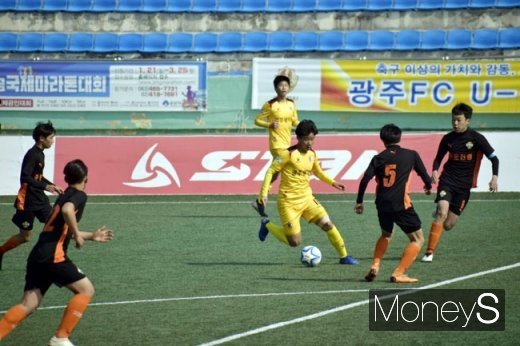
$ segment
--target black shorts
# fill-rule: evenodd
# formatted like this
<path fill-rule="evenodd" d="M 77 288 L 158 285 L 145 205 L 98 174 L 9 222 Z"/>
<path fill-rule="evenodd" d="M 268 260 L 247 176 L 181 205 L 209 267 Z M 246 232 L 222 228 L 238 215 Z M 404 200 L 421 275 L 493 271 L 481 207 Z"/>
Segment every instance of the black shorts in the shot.
<path fill-rule="evenodd" d="M 21 230 L 32 231 L 34 223 L 34 219 L 37 218 L 41 223 L 45 223 L 52 212 L 52 208 L 50 204 L 40 209 L 35 211 L 17 210 L 15 214 L 12 218 L 12 222 Z"/>
<path fill-rule="evenodd" d="M 398 225 L 406 234 L 411 233 L 417 231 L 421 229 L 421 221 L 419 217 L 412 206 L 405 210 L 393 212 L 388 212 L 378 211 L 378 217 L 380 226 L 383 231 L 390 233 L 392 233 L 394 223 Z"/>
<path fill-rule="evenodd" d="M 437 195 L 435 201 L 436 203 L 441 200 L 448 201 L 449 203 L 449 210 L 455 214 L 460 216 L 467 205 L 469 201 L 471 192 L 470 189 L 465 189 L 455 188 L 448 185 L 438 185 Z"/>
<path fill-rule="evenodd" d="M 40 289 L 43 296 L 53 283 L 60 287 L 65 286 L 80 280 L 86 277 L 73 262 L 69 261 L 58 263 L 40 263 L 28 262 L 25 281 L 26 281 L 24 291 L 36 289 Z"/>

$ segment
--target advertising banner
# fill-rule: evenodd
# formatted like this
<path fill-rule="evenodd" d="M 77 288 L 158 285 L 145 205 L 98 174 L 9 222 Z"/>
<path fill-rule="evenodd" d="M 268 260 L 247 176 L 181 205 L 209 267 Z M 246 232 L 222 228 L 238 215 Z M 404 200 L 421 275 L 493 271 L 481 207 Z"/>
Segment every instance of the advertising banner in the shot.
<path fill-rule="evenodd" d="M 424 61 L 346 60 L 291 59 L 257 58 L 253 60 L 252 109 L 260 109 L 263 103 L 276 96 L 272 82 L 275 76 L 279 74 L 287 75 L 291 81 L 291 92 L 288 96 L 295 100 L 298 110 L 322 111 L 377 112 L 432 112 L 449 113 L 454 105 L 460 102 L 464 102 L 472 106 L 476 112 L 497 113 L 520 113 L 520 62 L 487 60 L 478 61 Z"/>
<path fill-rule="evenodd" d="M 160 112 L 183 111 L 205 111 L 207 95 L 207 62 L 162 62 L 151 61 L 131 62 L 109 61 L 83 61 L 79 62 L 67 61 L 0 61 L 0 110 L 73 111 L 149 111 Z"/>

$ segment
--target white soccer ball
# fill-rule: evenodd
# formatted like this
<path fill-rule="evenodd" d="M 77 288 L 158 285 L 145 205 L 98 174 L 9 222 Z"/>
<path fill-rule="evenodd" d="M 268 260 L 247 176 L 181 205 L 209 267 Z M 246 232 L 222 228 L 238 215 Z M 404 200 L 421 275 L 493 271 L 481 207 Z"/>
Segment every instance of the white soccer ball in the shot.
<path fill-rule="evenodd" d="M 300 257 L 302 264 L 303 264 L 308 267 L 314 267 L 318 265 L 321 261 L 322 257 L 321 251 L 315 246 L 310 245 L 302 248 Z"/>

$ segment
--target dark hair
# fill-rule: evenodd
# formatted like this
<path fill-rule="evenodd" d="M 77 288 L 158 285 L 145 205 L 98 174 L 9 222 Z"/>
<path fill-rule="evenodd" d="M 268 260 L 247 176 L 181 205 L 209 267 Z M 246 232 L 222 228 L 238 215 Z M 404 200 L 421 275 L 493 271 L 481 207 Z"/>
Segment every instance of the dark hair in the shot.
<path fill-rule="evenodd" d="M 318 130 L 316 125 L 315 124 L 312 120 L 302 120 L 297 126 L 295 132 L 298 138 L 299 137 L 307 136 L 312 133 L 316 136 L 318 134 Z"/>
<path fill-rule="evenodd" d="M 399 143 L 401 139 L 401 136 L 402 132 L 400 128 L 394 124 L 386 124 L 381 128 L 380 133 L 380 138 L 383 142 L 386 145 L 390 145 Z"/>
<path fill-rule="evenodd" d="M 459 103 L 452 108 L 452 116 L 463 115 L 467 119 L 471 119 L 473 110 L 470 106 L 464 103 Z"/>
<path fill-rule="evenodd" d="M 68 162 L 65 166 L 63 172 L 65 176 L 65 181 L 69 184 L 76 184 L 80 183 L 87 177 L 88 173 L 88 168 L 84 162 L 80 159 L 76 159 Z"/>
<path fill-rule="evenodd" d="M 276 89 L 279 83 L 283 81 L 286 81 L 289 85 L 290 87 L 290 80 L 287 76 L 283 75 L 278 75 L 274 78 L 273 83 L 275 89 Z"/>
<path fill-rule="evenodd" d="M 38 122 L 35 128 L 34 128 L 32 136 L 35 141 L 39 141 L 39 140 L 42 135 L 45 139 L 46 138 L 51 135 L 56 133 L 56 131 L 51 121 L 47 121 L 49 122 Z"/>

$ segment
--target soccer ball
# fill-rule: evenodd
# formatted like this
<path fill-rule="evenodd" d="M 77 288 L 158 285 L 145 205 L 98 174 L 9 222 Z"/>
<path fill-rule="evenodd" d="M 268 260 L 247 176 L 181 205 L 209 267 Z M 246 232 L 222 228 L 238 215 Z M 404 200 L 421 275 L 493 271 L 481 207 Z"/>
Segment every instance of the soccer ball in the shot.
<path fill-rule="evenodd" d="M 318 265 L 321 261 L 322 255 L 321 256 L 321 252 L 317 247 L 310 245 L 302 248 L 301 253 L 300 259 L 302 263 L 303 264 L 308 267 L 314 267 Z"/>

